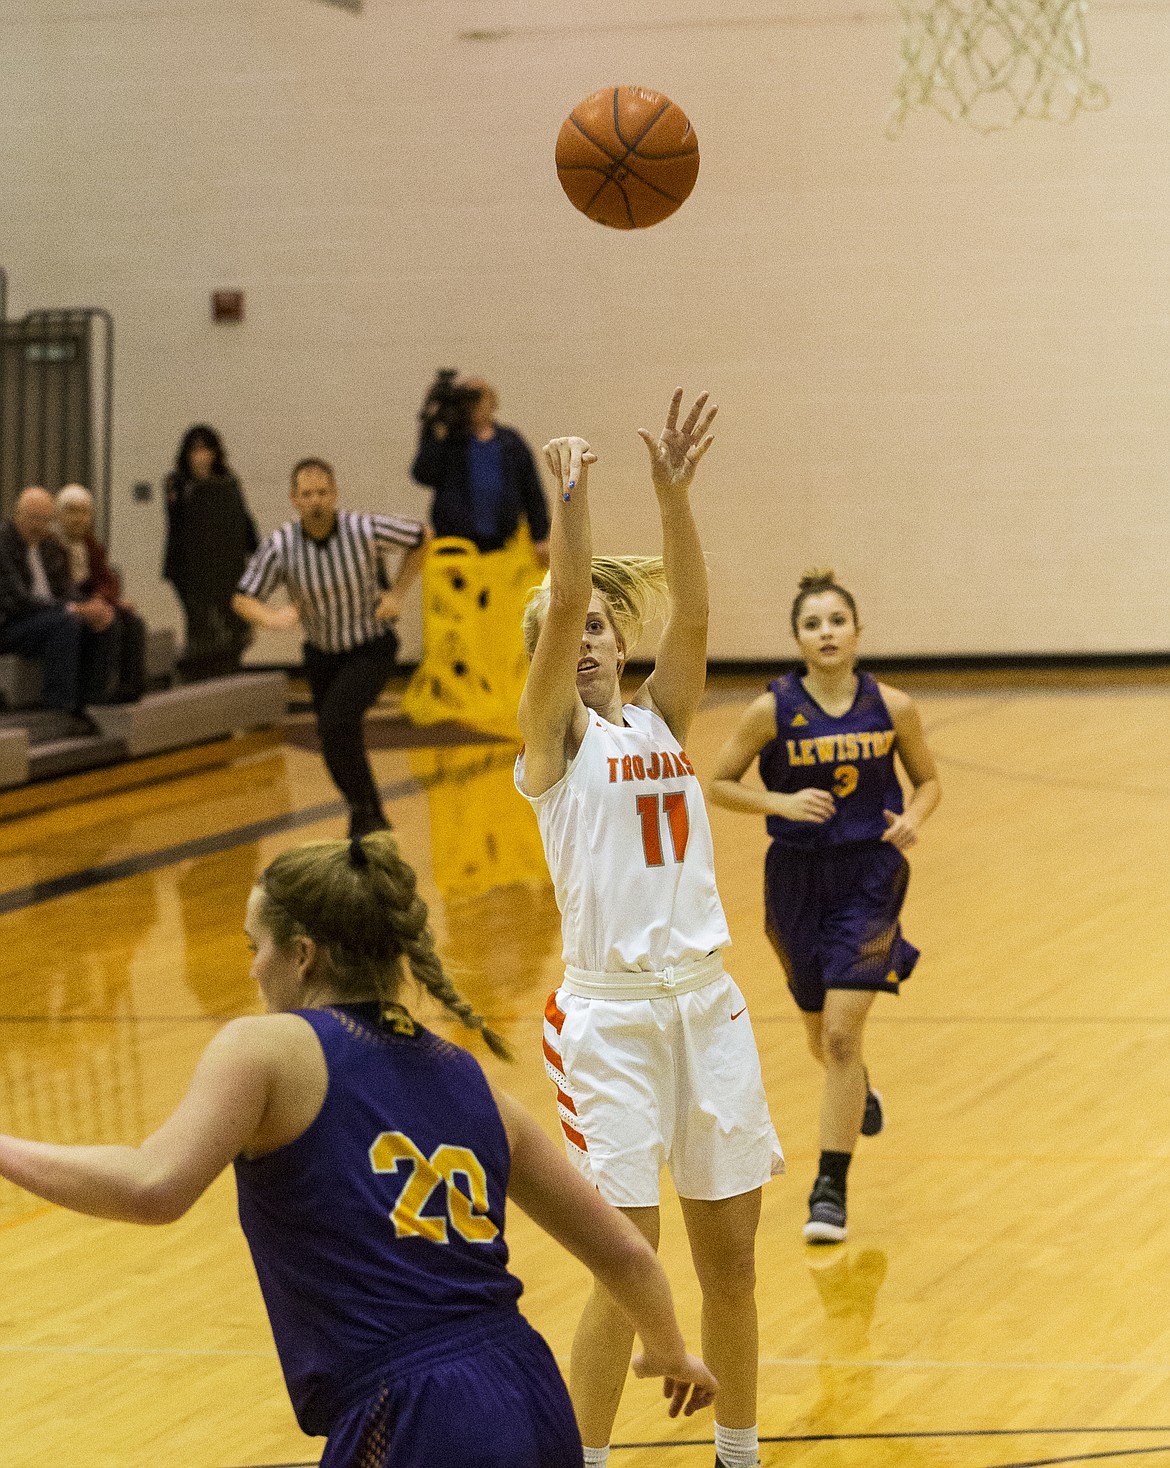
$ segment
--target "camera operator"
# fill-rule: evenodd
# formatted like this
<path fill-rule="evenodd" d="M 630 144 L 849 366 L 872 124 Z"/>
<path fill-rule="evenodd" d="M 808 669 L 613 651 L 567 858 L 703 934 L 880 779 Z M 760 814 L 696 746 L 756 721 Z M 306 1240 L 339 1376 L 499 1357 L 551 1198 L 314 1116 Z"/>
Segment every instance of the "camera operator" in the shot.
<path fill-rule="evenodd" d="M 526 520 L 538 558 L 548 566 L 549 512 L 532 452 L 517 430 L 494 421 L 498 401 L 494 388 L 481 378 L 458 379 L 453 369 L 439 371 L 420 412 L 420 442 L 411 473 L 415 481 L 434 490 L 431 517 L 436 536 L 458 536 L 472 541 L 481 552 L 498 550 L 515 535 L 522 517 Z"/>

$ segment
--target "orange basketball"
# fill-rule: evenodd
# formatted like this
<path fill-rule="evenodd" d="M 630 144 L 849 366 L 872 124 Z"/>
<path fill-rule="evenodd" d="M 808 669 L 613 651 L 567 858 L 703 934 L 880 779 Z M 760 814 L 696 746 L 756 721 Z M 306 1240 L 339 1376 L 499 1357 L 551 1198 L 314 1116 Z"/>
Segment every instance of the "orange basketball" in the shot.
<path fill-rule="evenodd" d="M 696 135 L 683 111 L 662 94 L 646 88 L 621 86 L 600 90 L 578 103 L 560 129 L 555 154 L 558 176 L 565 193 L 576 208 L 598 223 L 620 229 L 644 228 L 658 223 L 678 209 L 693 189 L 700 162 Z"/>

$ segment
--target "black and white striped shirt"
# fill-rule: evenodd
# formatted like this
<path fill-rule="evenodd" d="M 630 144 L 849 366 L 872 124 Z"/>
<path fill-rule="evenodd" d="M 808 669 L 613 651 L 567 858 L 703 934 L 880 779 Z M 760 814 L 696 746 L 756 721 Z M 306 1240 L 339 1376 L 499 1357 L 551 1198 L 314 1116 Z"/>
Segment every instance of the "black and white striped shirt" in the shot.
<path fill-rule="evenodd" d="M 419 522 L 382 514 L 338 512 L 333 531 L 320 543 L 305 533 L 299 521 L 289 521 L 265 538 L 251 558 L 236 589 L 243 594 L 263 601 L 280 585 L 284 585 L 299 615 L 308 643 L 324 652 L 344 652 L 383 634 L 386 625 L 376 620 L 374 611 L 386 584 L 379 579 L 380 550 L 391 546 L 414 548 L 424 539 L 424 527 Z"/>

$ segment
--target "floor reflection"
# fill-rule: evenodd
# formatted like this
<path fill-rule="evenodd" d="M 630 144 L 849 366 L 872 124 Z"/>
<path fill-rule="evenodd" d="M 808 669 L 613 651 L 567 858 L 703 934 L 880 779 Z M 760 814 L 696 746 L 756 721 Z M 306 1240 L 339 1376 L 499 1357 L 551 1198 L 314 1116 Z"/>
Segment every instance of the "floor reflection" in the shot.
<path fill-rule="evenodd" d="M 480 896 L 460 899 L 447 903 L 449 934 L 443 949 L 444 962 L 453 980 L 498 1028 L 518 1019 L 530 1020 L 541 1015 L 548 992 L 560 979 L 559 957 L 561 948 L 560 918 L 551 884 L 524 894 L 520 913 L 515 890 L 497 889 Z"/>
<path fill-rule="evenodd" d="M 256 986 L 250 977 L 250 961 L 243 932 L 245 905 L 262 867 L 261 850 L 255 843 L 183 862 L 170 884 L 178 901 L 178 940 L 170 943 L 171 962 L 177 965 L 201 1012 L 209 1016 L 228 1016 L 255 1011 L 258 1001 Z"/>
<path fill-rule="evenodd" d="M 514 787 L 513 771 L 517 747 L 507 744 L 415 749 L 410 752 L 411 774 L 426 788 L 429 802 L 434 873 L 439 890 L 448 901 L 479 896 L 493 889 L 524 883 L 547 887 L 549 880 L 535 815 Z"/>
<path fill-rule="evenodd" d="M 806 1252 L 810 1278 L 824 1312 L 824 1341 L 818 1373 L 819 1394 L 801 1430 L 838 1433 L 843 1422 L 859 1422 L 869 1414 L 876 1385 L 876 1367 L 865 1364 L 871 1357 L 869 1336 L 880 1292 L 888 1270 L 887 1254 L 878 1248 L 855 1249 L 848 1245 L 838 1248 L 809 1248 Z M 830 1454 L 816 1461 L 830 1464 L 837 1460 Z M 856 1447 L 848 1450 L 849 1462 L 855 1462 Z"/>

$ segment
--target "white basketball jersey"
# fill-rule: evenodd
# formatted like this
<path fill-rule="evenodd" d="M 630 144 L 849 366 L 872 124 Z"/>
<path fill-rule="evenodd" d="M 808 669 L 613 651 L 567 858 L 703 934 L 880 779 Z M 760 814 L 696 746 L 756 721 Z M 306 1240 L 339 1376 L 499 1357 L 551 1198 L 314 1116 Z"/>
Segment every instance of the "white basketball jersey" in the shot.
<path fill-rule="evenodd" d="M 562 920 L 564 963 L 593 972 L 657 970 L 697 959 L 731 943 L 716 885 L 712 839 L 700 783 L 681 747 L 659 714 L 637 705 L 624 706 L 625 726 L 615 726 L 593 712 L 579 750 L 563 777 L 543 795 L 528 798 L 535 810 Z M 523 795 L 524 753 L 516 761 L 516 783 Z"/>

